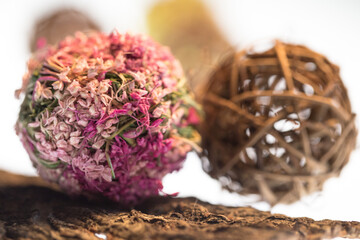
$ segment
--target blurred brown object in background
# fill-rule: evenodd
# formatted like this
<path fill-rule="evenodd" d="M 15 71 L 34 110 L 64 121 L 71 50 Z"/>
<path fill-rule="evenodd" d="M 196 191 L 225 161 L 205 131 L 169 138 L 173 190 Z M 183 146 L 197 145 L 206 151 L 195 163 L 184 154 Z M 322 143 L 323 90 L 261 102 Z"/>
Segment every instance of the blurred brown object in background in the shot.
<path fill-rule="evenodd" d="M 46 40 L 46 44 L 56 44 L 60 40 L 67 36 L 72 34 L 78 31 L 100 30 L 100 27 L 91 19 L 83 13 L 76 10 L 70 9 L 61 9 L 39 19 L 35 24 L 30 43 L 30 49 L 32 53 L 38 48 L 38 44 L 40 44 L 42 39 Z"/>
<path fill-rule="evenodd" d="M 148 24 L 149 34 L 157 41 L 165 45 L 169 46 L 174 55 L 179 59 L 182 64 L 191 86 L 198 98 L 199 96 L 199 90 L 201 85 L 205 83 L 218 61 L 219 56 L 232 49 L 232 48 L 216 25 L 211 14 L 200 0 L 171 0 L 169 1 L 161 1 L 151 9 L 148 15 Z"/>
<path fill-rule="evenodd" d="M 330 177 L 338 176 L 348 161 L 349 157 L 355 146 L 357 131 L 347 91 L 339 75 L 339 68 L 322 55 L 300 45 L 287 44 L 276 40 L 275 46 L 264 52 L 257 53 L 250 49 L 242 51 L 223 62 L 212 76 L 205 91 L 203 104 L 205 115 L 201 132 L 204 151 L 204 169 L 213 177 L 220 180 L 227 189 L 244 194 L 251 193 L 258 193 L 271 204 L 293 202 L 308 194 L 322 190 L 323 183 Z"/>

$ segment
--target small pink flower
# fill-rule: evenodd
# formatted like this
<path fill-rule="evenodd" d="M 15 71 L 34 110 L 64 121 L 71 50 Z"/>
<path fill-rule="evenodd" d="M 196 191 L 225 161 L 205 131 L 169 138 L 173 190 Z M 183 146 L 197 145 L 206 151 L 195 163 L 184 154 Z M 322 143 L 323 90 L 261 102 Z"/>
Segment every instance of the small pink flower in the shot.
<path fill-rule="evenodd" d="M 72 81 L 70 85 L 65 89 L 70 92 L 71 95 L 76 96 L 81 87 L 78 81 Z"/>
<path fill-rule="evenodd" d="M 98 115 L 98 111 L 96 109 L 95 105 L 93 105 L 89 108 L 89 112 L 91 116 L 97 116 Z"/>
<path fill-rule="evenodd" d="M 32 128 L 35 128 L 40 126 L 40 123 L 38 122 L 31 122 L 33 123 L 29 123 L 28 126 Z"/>
<path fill-rule="evenodd" d="M 75 62 L 75 66 L 72 68 L 72 72 L 75 73 L 80 73 L 84 71 L 84 70 L 88 68 L 88 65 L 86 59 L 82 58 L 78 60 L 76 64 Z"/>
<path fill-rule="evenodd" d="M 196 111 L 194 107 L 190 107 L 188 111 L 187 124 L 192 125 L 198 125 L 200 122 L 200 118 L 197 111 Z"/>
<path fill-rule="evenodd" d="M 87 87 L 91 92 L 96 93 L 97 91 L 97 89 L 99 85 L 99 81 L 95 79 L 96 80 L 93 80 L 88 83 L 87 82 Z"/>
<path fill-rule="evenodd" d="M 146 78 L 144 74 L 138 71 L 139 72 L 133 73 L 135 72 L 130 72 L 130 74 L 134 77 L 135 81 L 139 84 L 141 88 L 145 86 L 146 82 Z"/>
<path fill-rule="evenodd" d="M 88 73 L 87 77 L 90 79 L 91 79 L 95 78 L 98 74 L 97 70 L 95 69 L 97 68 L 92 68 L 94 67 L 88 69 Z"/>
<path fill-rule="evenodd" d="M 85 127 L 86 127 L 88 123 L 89 122 L 83 119 L 82 119 L 77 122 L 80 126 Z"/>
<path fill-rule="evenodd" d="M 135 89 L 134 92 L 136 92 L 138 95 L 142 97 L 146 95 L 147 93 L 148 95 L 148 91 L 147 90 L 139 89 Z"/>
<path fill-rule="evenodd" d="M 140 100 L 141 99 L 141 95 L 138 93 L 132 92 L 130 95 L 131 98 L 135 100 Z"/>
<path fill-rule="evenodd" d="M 99 149 L 105 144 L 105 139 L 102 139 L 96 142 L 92 145 L 93 148 L 98 150 Z"/>
<path fill-rule="evenodd" d="M 81 135 L 81 131 L 77 130 L 78 131 L 74 131 L 70 133 L 70 136 L 73 137 L 79 137 Z"/>
<path fill-rule="evenodd" d="M 64 115 L 67 119 L 66 118 L 65 123 L 70 124 L 74 123 L 76 121 L 76 117 L 73 111 L 69 111 L 67 110 Z"/>
<path fill-rule="evenodd" d="M 98 164 L 101 162 L 107 161 L 106 160 L 106 156 L 105 152 L 104 152 L 101 150 L 97 150 L 93 157 L 94 161 Z"/>
<path fill-rule="evenodd" d="M 36 140 L 40 141 L 44 141 L 45 139 L 45 135 L 43 133 L 39 132 L 35 132 L 35 134 L 34 135 Z"/>
<path fill-rule="evenodd" d="M 103 179 L 107 182 L 112 182 L 112 178 L 111 169 L 109 168 L 105 168 L 102 172 L 102 173 L 101 175 Z"/>
<path fill-rule="evenodd" d="M 64 87 L 64 82 L 62 81 L 55 81 L 52 85 L 54 90 L 58 90 L 62 91 Z"/>
<path fill-rule="evenodd" d="M 104 80 L 99 83 L 98 91 L 101 93 L 106 93 L 108 90 L 110 86 L 111 81 L 109 80 Z"/>
<path fill-rule="evenodd" d="M 70 127 L 66 124 L 64 122 L 60 122 L 57 126 L 58 126 L 59 130 L 65 132 L 70 131 Z"/>
<path fill-rule="evenodd" d="M 177 83 L 176 79 L 170 78 L 171 77 L 166 77 L 163 79 L 163 83 L 166 88 L 172 88 L 176 87 Z"/>
<path fill-rule="evenodd" d="M 83 90 L 79 92 L 79 94 L 81 97 L 82 98 L 87 100 L 88 98 L 90 101 L 90 97 L 91 99 L 89 92 L 87 90 L 81 89 Z"/>
<path fill-rule="evenodd" d="M 162 114 L 167 115 L 169 115 L 169 109 L 171 102 L 169 101 L 166 102 L 157 107 L 152 113 L 153 117 L 158 118 L 160 118 Z"/>
<path fill-rule="evenodd" d="M 179 125 L 181 120 L 184 115 L 185 111 L 183 108 L 178 108 L 172 115 L 172 120 L 175 125 Z"/>
<path fill-rule="evenodd" d="M 121 53 L 119 53 L 116 58 L 115 61 L 115 69 L 120 72 L 121 71 L 125 68 L 125 58 L 123 54 Z"/>
<path fill-rule="evenodd" d="M 35 85 L 35 93 L 34 98 L 35 96 L 35 101 L 39 100 L 41 98 L 50 99 L 54 96 L 53 95 L 49 87 L 45 88 L 44 87 L 38 80 Z"/>
<path fill-rule="evenodd" d="M 69 83 L 71 82 L 69 78 L 67 76 L 70 70 L 68 67 L 66 70 L 58 74 L 58 77 L 60 81 L 65 83 Z"/>
<path fill-rule="evenodd" d="M 62 99 L 63 95 L 60 91 L 55 91 L 53 96 L 55 96 L 53 97 L 59 100 Z"/>
<path fill-rule="evenodd" d="M 106 121 L 104 128 L 105 129 L 107 129 L 111 127 L 115 124 L 118 123 L 118 120 L 114 118 L 115 119 L 110 119 Z"/>
<path fill-rule="evenodd" d="M 69 141 L 69 145 L 70 144 L 75 147 L 77 148 L 81 147 L 78 145 L 80 145 L 80 141 L 82 140 L 82 137 L 70 137 Z"/>
<path fill-rule="evenodd" d="M 144 129 L 145 128 L 141 126 L 137 128 L 129 131 L 123 134 L 124 137 L 129 138 L 134 138 L 138 137 L 143 131 Z"/>
<path fill-rule="evenodd" d="M 66 141 L 62 139 L 62 140 L 57 141 L 56 144 L 58 148 L 67 148 L 68 146 L 67 142 Z"/>
<path fill-rule="evenodd" d="M 124 103 L 128 98 L 126 91 L 123 91 L 122 96 L 121 94 L 121 99 Z"/>

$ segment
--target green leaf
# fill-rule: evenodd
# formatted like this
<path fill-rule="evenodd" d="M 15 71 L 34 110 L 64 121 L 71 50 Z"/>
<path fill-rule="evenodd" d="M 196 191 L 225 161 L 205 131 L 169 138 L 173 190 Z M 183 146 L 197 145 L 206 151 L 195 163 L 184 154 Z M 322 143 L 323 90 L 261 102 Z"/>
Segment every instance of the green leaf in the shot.
<path fill-rule="evenodd" d="M 62 162 L 59 160 L 55 162 L 45 160 L 38 157 L 37 158 L 38 162 L 47 168 L 54 169 L 58 168 L 61 164 Z"/>
<path fill-rule="evenodd" d="M 136 143 L 135 139 L 128 138 L 121 136 L 127 143 L 133 147 L 137 144 Z"/>
<path fill-rule="evenodd" d="M 194 128 L 190 126 L 186 126 L 188 127 L 179 128 L 178 131 L 179 135 L 186 138 L 191 138 L 193 135 Z"/>
<path fill-rule="evenodd" d="M 110 141 L 108 141 L 110 140 L 106 141 L 105 153 L 107 162 L 111 170 L 112 179 L 116 179 L 116 178 L 113 166 L 110 158 L 109 151 Z"/>
<path fill-rule="evenodd" d="M 108 79 L 117 80 L 121 80 L 121 79 L 117 73 L 113 72 L 108 72 L 105 74 L 105 78 Z"/>

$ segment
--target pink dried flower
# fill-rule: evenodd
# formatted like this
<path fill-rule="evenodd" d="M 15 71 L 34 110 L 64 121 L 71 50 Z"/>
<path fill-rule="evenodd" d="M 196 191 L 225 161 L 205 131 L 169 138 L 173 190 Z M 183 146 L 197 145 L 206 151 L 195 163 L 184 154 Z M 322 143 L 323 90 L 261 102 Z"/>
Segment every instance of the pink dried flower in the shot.
<path fill-rule="evenodd" d="M 26 93 L 17 124 L 17 132 L 32 161 L 43 178 L 59 184 L 63 189 L 72 194 L 100 195 L 127 205 L 135 204 L 147 197 L 157 195 L 162 189 L 161 179 L 168 173 L 180 169 L 187 153 L 191 150 L 190 141 L 195 140 L 198 135 L 193 125 L 198 122 L 198 115 L 192 103 L 191 96 L 184 84 L 182 69 L 167 48 L 161 46 L 143 35 L 120 34 L 116 31 L 111 34 L 93 33 L 88 36 L 78 32 L 74 38 L 68 37 L 56 47 L 45 46 L 29 61 L 28 72 L 24 77 L 22 92 Z"/>

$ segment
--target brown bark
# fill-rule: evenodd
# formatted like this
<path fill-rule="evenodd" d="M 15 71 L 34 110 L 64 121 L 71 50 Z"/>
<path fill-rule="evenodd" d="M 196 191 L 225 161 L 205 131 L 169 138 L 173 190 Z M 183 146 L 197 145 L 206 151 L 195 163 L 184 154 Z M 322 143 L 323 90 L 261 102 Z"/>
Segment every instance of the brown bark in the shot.
<path fill-rule="evenodd" d="M 109 239 L 176 239 L 180 240 L 191 239 L 285 239 L 289 240 L 298 239 L 322 239 L 334 237 L 360 237 L 360 223 L 325 220 L 321 221 L 315 221 L 309 218 L 292 218 L 282 215 L 259 211 L 249 207 L 240 207 L 234 208 L 206 203 L 193 198 L 175 198 L 161 197 L 150 200 L 135 209 L 127 210 L 107 202 L 90 202 L 84 199 L 72 199 L 57 190 L 56 186 L 49 185 L 36 177 L 27 177 L 0 171 L 0 239 L 100 239 L 94 234 L 103 234 Z"/>

